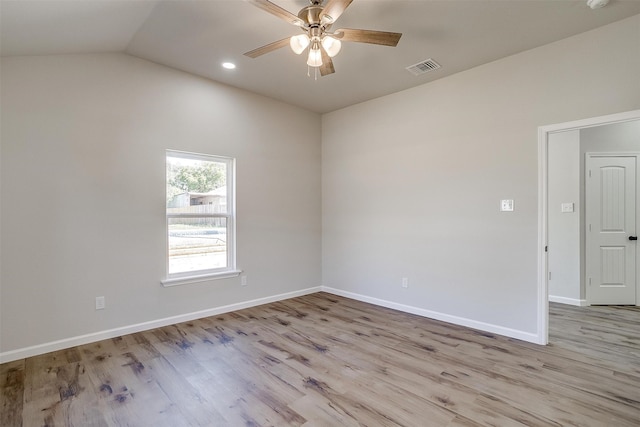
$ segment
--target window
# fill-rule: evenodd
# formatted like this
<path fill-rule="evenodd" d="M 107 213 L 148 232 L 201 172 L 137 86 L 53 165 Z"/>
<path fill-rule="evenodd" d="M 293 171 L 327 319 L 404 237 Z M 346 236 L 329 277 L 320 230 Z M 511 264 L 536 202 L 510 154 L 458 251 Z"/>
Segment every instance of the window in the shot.
<path fill-rule="evenodd" d="M 165 286 L 204 280 L 216 277 L 231 277 L 239 274 L 235 265 L 234 234 L 235 230 L 234 193 L 234 159 L 223 157 L 166 150 L 166 213 L 167 235 L 167 279 L 162 282 Z"/>

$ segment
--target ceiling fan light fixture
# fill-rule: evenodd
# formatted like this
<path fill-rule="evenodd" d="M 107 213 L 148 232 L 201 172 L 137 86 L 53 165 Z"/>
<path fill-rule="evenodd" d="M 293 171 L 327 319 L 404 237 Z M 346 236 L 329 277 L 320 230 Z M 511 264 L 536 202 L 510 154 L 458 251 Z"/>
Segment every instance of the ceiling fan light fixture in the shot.
<path fill-rule="evenodd" d="M 340 52 L 341 48 L 341 41 L 333 37 L 329 36 L 325 36 L 322 41 L 322 45 L 326 52 L 329 57 L 334 57 Z"/>
<path fill-rule="evenodd" d="M 330 32 L 330 28 L 354 0 L 309 0 L 310 5 L 302 8 L 296 15 L 277 5 L 271 0 L 246 0 L 261 9 L 291 24 L 298 25 L 303 33 L 293 37 L 284 38 L 245 53 L 244 55 L 251 58 L 255 58 L 281 48 L 289 44 L 294 53 L 300 55 L 308 48 L 307 66 L 315 68 L 314 75 L 326 76 L 335 72 L 332 57 L 336 56 L 341 50 L 341 45 L 343 41 L 372 44 L 396 47 L 402 34 L 393 32 L 359 29 L 342 29 L 335 32 Z M 610 0 L 582 0 L 606 2 Z"/>
<path fill-rule="evenodd" d="M 307 47 L 311 42 L 306 34 L 299 34 L 290 38 L 290 46 L 294 53 L 298 54 L 298 55 L 302 53 Z"/>
<path fill-rule="evenodd" d="M 319 42 L 314 41 L 308 55 L 307 65 L 314 67 L 319 67 L 323 65 Z"/>

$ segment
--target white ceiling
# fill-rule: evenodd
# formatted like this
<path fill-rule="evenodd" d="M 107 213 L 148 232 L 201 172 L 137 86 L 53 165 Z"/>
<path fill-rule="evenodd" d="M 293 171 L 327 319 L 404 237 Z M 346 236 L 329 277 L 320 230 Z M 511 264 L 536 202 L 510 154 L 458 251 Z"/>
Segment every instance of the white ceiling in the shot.
<path fill-rule="evenodd" d="M 333 27 L 374 29 L 404 33 L 396 48 L 356 43 L 344 43 L 342 51 L 333 61 L 337 73 L 316 79 L 307 76 L 306 57 L 294 55 L 288 47 L 254 59 L 245 57 L 243 53 L 273 41 L 297 34 L 300 30 L 242 0 L 163 0 L 157 1 L 121 0 L 0 0 L 0 53 L 5 56 L 104 52 L 122 52 L 264 95 L 317 112 L 327 112 L 412 87 L 510 55 L 577 34 L 640 13 L 640 0 L 612 0 L 604 9 L 592 10 L 581 0 L 355 0 Z M 434 58 L 443 68 L 421 76 L 413 76 L 404 68 L 427 58 Z M 308 0 L 272 0 L 278 5 L 294 13 L 308 4 Z M 237 69 L 230 71 L 220 67 L 225 60 L 237 63 Z"/>

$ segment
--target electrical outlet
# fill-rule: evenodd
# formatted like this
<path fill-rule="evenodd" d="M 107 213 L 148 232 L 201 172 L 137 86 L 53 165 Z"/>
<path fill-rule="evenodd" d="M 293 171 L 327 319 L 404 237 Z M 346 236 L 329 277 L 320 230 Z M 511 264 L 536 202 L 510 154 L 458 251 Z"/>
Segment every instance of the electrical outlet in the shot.
<path fill-rule="evenodd" d="M 99 296 L 95 298 L 95 308 L 96 310 L 100 310 L 105 309 L 106 304 L 105 297 L 103 296 Z"/>
<path fill-rule="evenodd" d="M 402 279 L 402 287 L 404 288 L 408 288 L 408 278 L 404 277 Z"/>
<path fill-rule="evenodd" d="M 242 277 L 241 275 L 241 286 L 247 286 L 247 276 L 243 275 Z"/>

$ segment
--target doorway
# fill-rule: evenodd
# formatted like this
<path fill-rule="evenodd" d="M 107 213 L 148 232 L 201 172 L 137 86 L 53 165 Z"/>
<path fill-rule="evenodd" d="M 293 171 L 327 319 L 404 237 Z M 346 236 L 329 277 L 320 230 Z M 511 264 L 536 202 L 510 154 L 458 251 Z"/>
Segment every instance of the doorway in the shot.
<path fill-rule="evenodd" d="M 540 127 L 538 133 L 539 163 L 539 198 L 538 202 L 539 211 L 538 266 L 538 344 L 547 344 L 549 335 L 549 259 L 548 255 L 549 243 L 549 205 L 548 201 L 549 179 L 549 170 L 548 157 L 550 136 L 562 132 L 579 130 L 598 127 L 611 124 L 628 122 L 640 120 L 640 109 L 634 111 L 551 125 Z"/>

